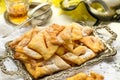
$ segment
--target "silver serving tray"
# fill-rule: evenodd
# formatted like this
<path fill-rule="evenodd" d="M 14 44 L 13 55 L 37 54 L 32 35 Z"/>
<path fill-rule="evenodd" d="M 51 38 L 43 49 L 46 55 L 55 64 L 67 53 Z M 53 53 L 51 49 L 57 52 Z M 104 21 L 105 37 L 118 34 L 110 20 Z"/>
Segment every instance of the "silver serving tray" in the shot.
<path fill-rule="evenodd" d="M 94 31 L 93 35 L 100 38 L 103 42 L 106 47 L 107 48 L 96 57 L 84 63 L 79 66 L 76 66 L 66 70 L 55 73 L 51 75 L 46 76 L 38 79 L 39 80 L 64 80 L 68 77 L 73 75 L 81 71 L 81 69 L 89 66 L 94 65 L 98 63 L 107 58 L 114 56 L 117 52 L 114 48 L 114 47 L 111 46 L 112 42 L 116 39 L 117 36 L 116 33 L 111 30 L 108 26 L 104 25 L 99 25 L 101 26 L 97 26 L 91 27 L 95 30 Z M 6 46 L 6 51 L 5 56 L 1 57 L 0 58 L 0 67 L 3 73 L 7 74 L 8 75 L 17 75 L 22 76 L 24 80 L 33 80 L 33 79 L 30 74 L 26 71 L 25 67 L 19 60 L 15 60 L 13 56 L 14 52 L 15 51 L 12 51 L 8 45 L 8 44 L 10 42 L 6 43 L 5 48 Z M 13 61 L 13 63 L 15 63 L 17 67 L 17 70 L 15 71 L 11 71 L 7 70 L 4 64 L 4 63 L 6 59 Z M 109 39 L 105 40 L 102 38 L 104 37 L 100 35 L 102 34 L 98 31 L 102 29 L 105 29 L 111 36 L 110 35 Z"/>

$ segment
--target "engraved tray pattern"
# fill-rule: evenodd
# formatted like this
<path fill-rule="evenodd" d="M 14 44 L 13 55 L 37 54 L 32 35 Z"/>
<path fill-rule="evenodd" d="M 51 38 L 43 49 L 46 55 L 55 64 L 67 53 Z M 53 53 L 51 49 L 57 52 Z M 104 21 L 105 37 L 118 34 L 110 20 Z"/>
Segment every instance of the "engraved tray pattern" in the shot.
<path fill-rule="evenodd" d="M 115 40 L 117 36 L 116 33 L 111 30 L 108 26 L 104 25 L 99 25 L 101 26 L 96 26 L 92 27 L 94 30 L 94 34 L 93 32 L 94 36 L 95 36 L 100 38 L 99 34 L 101 34 L 97 31 L 100 29 L 107 29 L 105 30 L 111 34 L 111 37 L 107 40 L 106 41 L 102 39 L 101 39 L 104 43 L 106 47 L 105 51 L 101 52 L 98 56 L 84 63 L 79 66 L 76 66 L 66 70 L 58 72 L 59 73 L 55 73 L 51 75 L 43 77 L 44 78 L 39 78 L 39 80 L 63 80 L 70 76 L 71 76 L 81 71 L 81 69 L 86 67 L 92 65 L 96 64 L 105 59 L 111 57 L 115 55 L 117 51 L 114 49 L 115 48 L 111 46 L 111 43 Z M 8 42 L 5 47 L 6 47 L 6 53 L 4 57 L 0 57 L 0 67 L 2 71 L 3 72 L 8 75 L 19 75 L 23 77 L 24 79 L 25 80 L 32 80 L 32 78 L 26 70 L 22 63 L 20 61 L 16 60 L 14 60 L 14 57 L 12 55 L 14 54 L 8 46 L 7 44 L 10 42 Z M 18 69 L 16 70 L 18 71 L 8 71 L 5 66 L 4 63 L 5 59 L 9 59 L 13 61 L 13 63 L 15 63 Z"/>

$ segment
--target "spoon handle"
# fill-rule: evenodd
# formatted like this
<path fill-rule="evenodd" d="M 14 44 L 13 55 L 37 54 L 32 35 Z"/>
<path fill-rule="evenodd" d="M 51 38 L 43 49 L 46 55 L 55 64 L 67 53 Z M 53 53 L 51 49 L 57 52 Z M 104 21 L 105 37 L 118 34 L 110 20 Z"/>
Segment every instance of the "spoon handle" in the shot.
<path fill-rule="evenodd" d="M 24 25 L 33 19 L 33 17 L 29 18 L 19 25 L 17 26 L 16 27 L 12 32 L 7 34 L 1 37 L 4 38 L 8 36 L 14 32 L 15 31 L 24 27 Z"/>
<path fill-rule="evenodd" d="M 16 29 L 20 29 L 24 27 L 24 25 L 33 19 L 33 17 L 29 18 L 19 25 L 18 25 Z"/>

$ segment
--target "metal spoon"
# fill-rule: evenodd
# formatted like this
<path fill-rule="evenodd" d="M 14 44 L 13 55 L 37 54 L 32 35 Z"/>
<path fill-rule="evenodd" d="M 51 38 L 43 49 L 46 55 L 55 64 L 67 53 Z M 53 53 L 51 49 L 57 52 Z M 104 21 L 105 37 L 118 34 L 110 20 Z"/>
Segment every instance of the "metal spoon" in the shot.
<path fill-rule="evenodd" d="M 43 15 L 48 12 L 51 8 L 50 8 L 51 5 L 47 3 L 42 3 L 44 4 L 41 4 L 35 7 L 32 11 L 28 12 L 28 16 L 29 18 L 25 21 L 19 25 L 18 26 L 17 28 L 19 29 L 23 27 L 24 27 L 24 25 L 33 19 Z M 38 13 L 39 10 L 45 6 L 49 6 L 49 8 L 47 9 L 43 12 L 39 14 L 35 14 Z"/>

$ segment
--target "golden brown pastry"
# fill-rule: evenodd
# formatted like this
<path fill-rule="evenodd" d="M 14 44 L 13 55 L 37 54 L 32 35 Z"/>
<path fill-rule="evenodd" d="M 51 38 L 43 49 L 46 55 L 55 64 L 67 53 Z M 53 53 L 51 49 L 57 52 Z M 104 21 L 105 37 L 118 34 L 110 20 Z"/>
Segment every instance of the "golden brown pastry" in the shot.
<path fill-rule="evenodd" d="M 88 75 L 82 72 L 79 73 L 73 76 L 66 79 L 67 80 L 86 80 L 86 79 Z"/>
<path fill-rule="evenodd" d="M 44 64 L 45 63 L 38 61 L 40 62 L 33 60 L 28 61 L 30 62 L 24 62 L 24 64 L 27 70 L 33 77 L 34 78 L 36 78 L 46 75 L 46 71 L 42 68 L 41 68 Z"/>
<path fill-rule="evenodd" d="M 82 55 L 86 53 L 86 48 L 87 47 L 83 46 L 79 45 L 81 46 L 76 47 L 73 51 L 74 54 L 78 56 Z"/>
<path fill-rule="evenodd" d="M 94 52 L 86 47 L 86 52 L 82 55 L 76 55 L 73 53 L 69 52 L 63 55 L 62 58 L 66 60 L 76 64 L 79 65 L 80 65 L 85 62 L 95 57 L 96 55 Z"/>
<path fill-rule="evenodd" d="M 104 80 L 104 77 L 101 75 L 92 71 L 91 73 L 90 71 L 90 75 L 88 75 L 85 73 L 81 72 L 73 76 L 66 79 L 67 80 Z"/>
<path fill-rule="evenodd" d="M 43 62 L 37 61 L 39 62 L 33 61 L 29 63 L 24 63 L 27 69 L 31 75 L 35 78 L 42 77 L 42 76 L 51 74 L 58 71 L 67 69 L 71 67 L 70 65 L 66 63 L 63 59 L 56 55 L 54 55 L 50 60 Z"/>
<path fill-rule="evenodd" d="M 32 59 L 32 58 L 23 53 L 17 52 L 15 53 L 14 54 L 14 58 L 23 62 L 30 62 L 28 61 Z"/>
<path fill-rule="evenodd" d="M 52 57 L 55 53 L 58 47 L 58 45 L 55 45 L 50 42 L 50 38 L 47 32 L 43 31 L 44 32 L 39 32 L 38 34 L 34 36 L 28 45 L 28 47 L 36 51 L 42 55 L 45 60 L 47 60 Z"/>
<path fill-rule="evenodd" d="M 103 51 L 105 49 L 104 45 L 102 41 L 96 37 L 92 36 L 86 36 L 81 39 L 79 40 L 91 49 L 96 53 Z"/>
<path fill-rule="evenodd" d="M 31 49 L 26 46 L 26 47 L 23 48 L 23 52 L 27 55 L 33 58 L 34 59 L 41 59 L 42 57 L 43 56 L 39 53 Z"/>
<path fill-rule="evenodd" d="M 59 56 L 61 56 L 67 52 L 67 51 L 63 46 L 59 46 L 59 47 L 55 53 L 56 54 Z"/>
<path fill-rule="evenodd" d="M 73 51 L 74 43 L 73 45 L 71 33 L 72 27 L 70 26 L 66 26 L 64 30 L 58 35 L 59 38 L 60 36 L 63 41 L 63 44 L 62 44 L 67 50 L 72 51 Z"/>
<path fill-rule="evenodd" d="M 58 36 L 61 32 L 62 31 L 64 30 L 65 26 L 61 26 L 57 24 L 55 24 L 51 25 L 50 27 L 48 27 L 46 31 L 47 31 L 50 36 L 51 41 L 50 39 L 50 41 L 54 44 L 58 44 L 58 45 L 62 43 L 59 38 Z"/>
<path fill-rule="evenodd" d="M 89 27 L 86 27 L 82 28 L 82 35 L 85 36 L 89 36 L 93 33 L 93 29 Z"/>
<path fill-rule="evenodd" d="M 90 27 L 86 26 L 83 26 L 77 23 L 73 23 L 71 24 L 74 28 L 75 27 L 79 28 L 78 31 L 80 28 L 81 36 L 88 36 L 92 34 L 94 30 Z M 77 31 L 77 33 L 78 33 L 78 32 Z M 79 36 L 80 36 L 80 35 L 79 34 Z"/>
<path fill-rule="evenodd" d="M 72 40 L 78 40 L 82 38 L 82 33 L 80 27 L 77 26 L 76 23 L 72 23 L 71 28 L 72 26 L 72 32 L 71 30 L 72 34 L 71 32 Z"/>
<path fill-rule="evenodd" d="M 93 77 L 89 76 L 85 79 L 88 80 L 95 80 Z"/>
<path fill-rule="evenodd" d="M 29 31 L 28 31 L 16 39 L 9 43 L 9 45 L 13 50 L 16 46 L 25 44 L 28 44 L 26 43 L 30 41 L 32 37 L 38 33 L 41 29 L 42 28 L 36 28 L 38 27 L 34 28 Z M 25 42 L 26 40 L 27 42 Z"/>
<path fill-rule="evenodd" d="M 90 76 L 94 78 L 96 80 L 104 80 L 104 76 L 100 74 L 96 73 L 93 71 L 91 71 L 90 74 Z"/>

